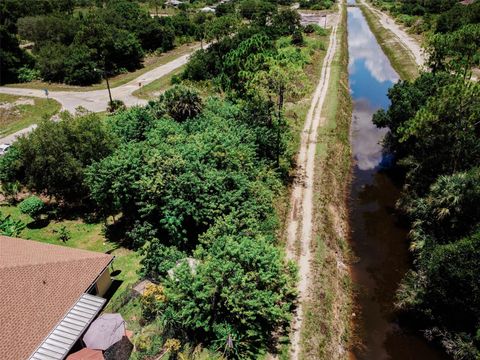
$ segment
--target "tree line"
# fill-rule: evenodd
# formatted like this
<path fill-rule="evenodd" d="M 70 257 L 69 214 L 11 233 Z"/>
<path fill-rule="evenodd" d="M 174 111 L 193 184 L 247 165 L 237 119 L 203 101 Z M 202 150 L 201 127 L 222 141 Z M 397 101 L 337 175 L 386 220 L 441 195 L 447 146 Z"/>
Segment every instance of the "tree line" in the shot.
<path fill-rule="evenodd" d="M 480 213 L 477 205 L 480 193 L 480 85 L 475 81 L 471 81 L 471 69 L 479 64 L 480 27 L 478 23 L 460 24 L 453 31 L 445 32 L 440 29 L 429 37 L 427 47 L 429 72 L 424 72 L 415 81 L 401 81 L 389 90 L 390 107 L 375 114 L 374 121 L 378 127 L 388 127 L 390 131 L 386 139 L 386 149 L 395 155 L 397 168 L 402 170 L 404 177 L 404 189 L 397 205 L 410 222 L 410 248 L 414 256 L 413 267 L 403 279 L 397 294 L 397 306 L 415 319 L 418 327 L 424 330 L 426 336 L 437 341 L 456 359 L 478 359 L 480 355 Z"/>
<path fill-rule="evenodd" d="M 219 25 L 223 21 L 218 19 L 232 11 L 230 6 L 225 4 L 219 7 L 216 15 L 201 13 L 189 13 L 187 3 L 176 15 L 163 17 L 151 16 L 146 8 L 137 1 L 120 0 L 94 1 L 62 0 L 57 2 L 46 0 L 6 0 L 0 7 L 0 34 L 2 46 L 0 83 L 34 80 L 38 78 L 51 82 L 58 82 L 75 85 L 88 85 L 100 82 L 104 77 L 135 70 L 141 67 L 145 54 L 154 51 L 162 52 L 167 51 L 186 41 L 203 40 L 209 34 L 205 30 L 207 21 L 216 20 L 213 25 Z M 32 49 L 28 51 L 20 47 L 20 39 L 31 44 Z"/>
<path fill-rule="evenodd" d="M 445 33 L 454 31 L 467 24 L 472 23 L 478 23 L 480 20 L 480 3 L 477 1 L 467 4 L 454 0 L 438 0 L 416 1 L 375 0 L 376 3 L 389 12 L 417 33 L 432 32 L 436 32 Z"/>

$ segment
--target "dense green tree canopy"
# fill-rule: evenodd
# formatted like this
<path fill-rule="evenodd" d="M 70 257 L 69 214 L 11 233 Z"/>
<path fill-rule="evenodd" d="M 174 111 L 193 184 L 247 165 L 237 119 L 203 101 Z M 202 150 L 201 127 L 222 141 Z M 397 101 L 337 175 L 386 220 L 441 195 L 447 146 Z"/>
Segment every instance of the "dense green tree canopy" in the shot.
<path fill-rule="evenodd" d="M 106 128 L 95 114 L 73 118 L 67 118 L 60 122 L 44 121 L 29 135 L 21 138 L 14 144 L 12 154 L 6 157 L 1 163 L 2 182 L 20 181 L 23 185 L 33 191 L 73 202 L 78 202 L 84 199 L 88 194 L 83 181 L 85 168 L 94 161 L 102 158 L 107 155 L 113 150 L 114 142 Z"/>

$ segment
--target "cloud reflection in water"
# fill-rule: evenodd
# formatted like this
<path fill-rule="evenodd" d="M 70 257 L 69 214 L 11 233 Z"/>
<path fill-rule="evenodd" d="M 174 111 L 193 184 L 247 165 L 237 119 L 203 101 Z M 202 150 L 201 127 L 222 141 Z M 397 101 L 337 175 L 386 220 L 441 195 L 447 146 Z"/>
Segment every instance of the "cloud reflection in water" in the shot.
<path fill-rule="evenodd" d="M 382 147 L 381 143 L 388 129 L 378 129 L 371 121 L 374 113 L 380 108 L 385 108 L 390 104 L 386 95 L 388 90 L 399 78 L 391 66 L 389 61 L 381 49 L 363 16 L 359 8 L 348 8 L 349 22 L 349 76 L 351 92 L 354 103 L 352 126 L 352 150 L 359 170 L 368 170 L 373 169 L 379 165 L 382 159 Z"/>

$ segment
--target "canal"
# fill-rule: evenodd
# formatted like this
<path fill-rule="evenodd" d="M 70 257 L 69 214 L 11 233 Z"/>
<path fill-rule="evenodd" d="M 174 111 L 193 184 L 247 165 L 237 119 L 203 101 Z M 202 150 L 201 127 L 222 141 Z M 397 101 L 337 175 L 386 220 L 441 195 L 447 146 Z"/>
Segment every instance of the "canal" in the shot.
<path fill-rule="evenodd" d="M 410 265 L 406 230 L 398 223 L 394 210 L 395 203 L 399 195 L 399 188 L 382 169 L 386 158 L 383 154 L 381 142 L 386 133 L 386 129 L 377 129 L 372 122 L 374 112 L 389 105 L 387 91 L 399 78 L 381 49 L 369 27 L 360 9 L 356 7 L 348 7 L 349 78 L 353 107 L 353 116 L 351 130 L 351 144 L 355 162 L 353 172 L 350 201 L 350 214 L 351 244 L 356 260 L 352 267 L 353 282 L 357 293 L 356 302 L 358 309 L 356 320 L 357 333 L 360 341 L 353 350 L 353 357 L 358 360 L 382 360 L 386 359 L 401 360 L 420 360 L 447 359 L 442 353 L 428 344 L 421 335 L 401 327 L 394 311 L 395 293 L 399 283 Z"/>

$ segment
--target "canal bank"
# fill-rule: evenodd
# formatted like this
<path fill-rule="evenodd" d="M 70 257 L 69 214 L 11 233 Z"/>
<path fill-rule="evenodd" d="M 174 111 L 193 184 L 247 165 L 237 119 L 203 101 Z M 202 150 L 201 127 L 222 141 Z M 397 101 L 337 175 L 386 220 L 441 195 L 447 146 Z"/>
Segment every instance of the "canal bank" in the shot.
<path fill-rule="evenodd" d="M 359 360 L 380 360 L 387 359 L 398 360 L 411 359 L 431 360 L 448 359 L 445 355 L 428 344 L 418 332 L 412 332 L 401 325 L 394 310 L 395 294 L 399 283 L 410 266 L 406 229 L 402 227 L 396 216 L 394 208 L 399 195 L 399 189 L 385 171 L 389 159 L 383 152 L 381 142 L 386 133 L 386 129 L 379 129 L 372 123 L 372 116 L 379 109 L 388 107 L 389 101 L 386 95 L 389 88 L 399 80 L 399 76 L 382 50 L 363 13 L 358 7 L 348 7 L 348 43 L 349 59 L 348 74 L 353 106 L 350 141 L 354 161 L 349 203 L 350 246 L 356 260 L 351 266 L 351 276 L 355 293 L 356 312 L 354 320 L 357 340 L 352 348 L 352 358 Z"/>
<path fill-rule="evenodd" d="M 311 250 L 313 254 L 311 261 L 309 296 L 304 305 L 305 314 L 301 334 L 301 352 L 297 359 L 327 359 L 331 360 L 344 359 L 348 352 L 350 337 L 350 321 L 352 310 L 351 282 L 348 267 L 350 256 L 348 241 L 348 214 L 347 201 L 349 188 L 351 165 L 351 157 L 349 137 L 351 118 L 351 102 L 348 81 L 348 49 L 346 4 L 342 1 L 338 6 L 342 7 L 341 16 L 337 30 L 338 44 L 336 53 L 331 65 L 327 96 L 321 109 L 322 125 L 318 130 L 315 146 L 315 163 L 313 201 L 312 235 Z"/>

